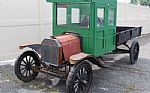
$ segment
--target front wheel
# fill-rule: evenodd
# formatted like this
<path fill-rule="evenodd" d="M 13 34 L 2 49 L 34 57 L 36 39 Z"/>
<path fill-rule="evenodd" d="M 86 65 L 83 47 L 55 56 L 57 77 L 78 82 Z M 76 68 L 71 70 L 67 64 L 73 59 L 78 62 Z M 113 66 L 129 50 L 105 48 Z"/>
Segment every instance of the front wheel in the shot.
<path fill-rule="evenodd" d="M 14 67 L 15 73 L 18 78 L 19 79 L 25 82 L 28 82 L 34 80 L 35 78 L 38 74 L 39 73 L 34 71 L 30 68 L 33 66 L 40 66 L 40 62 L 39 59 L 36 54 L 32 51 L 27 51 L 25 52 L 19 56 L 20 57 L 16 60 L 15 65 L 15 69 Z"/>
<path fill-rule="evenodd" d="M 91 65 L 87 62 L 89 61 L 84 61 L 79 63 L 75 65 L 74 65 L 72 69 L 69 73 L 66 84 L 66 93 L 87 93 L 90 87 L 92 80 L 92 70 Z"/>

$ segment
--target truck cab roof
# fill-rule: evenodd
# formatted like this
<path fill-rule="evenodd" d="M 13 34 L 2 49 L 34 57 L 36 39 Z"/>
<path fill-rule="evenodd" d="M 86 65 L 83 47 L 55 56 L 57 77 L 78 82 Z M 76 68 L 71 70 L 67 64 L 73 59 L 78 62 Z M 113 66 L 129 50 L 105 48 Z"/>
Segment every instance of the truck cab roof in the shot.
<path fill-rule="evenodd" d="M 116 0 L 46 0 L 47 2 L 58 3 L 71 3 L 80 2 L 78 3 L 83 2 L 90 2 L 88 3 L 92 2 L 101 3 L 106 3 L 110 2 L 114 3 L 112 2 L 116 3 L 118 1 Z"/>

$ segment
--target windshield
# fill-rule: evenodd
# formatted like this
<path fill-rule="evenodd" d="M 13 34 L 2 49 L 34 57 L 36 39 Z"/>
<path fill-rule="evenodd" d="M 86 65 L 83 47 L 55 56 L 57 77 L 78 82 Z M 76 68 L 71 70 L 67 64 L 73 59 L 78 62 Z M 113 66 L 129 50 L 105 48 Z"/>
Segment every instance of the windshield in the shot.
<path fill-rule="evenodd" d="M 60 25 L 65 26 L 71 26 L 69 27 L 74 26 L 88 28 L 90 27 L 90 4 L 57 4 L 57 25 L 60 26 Z"/>

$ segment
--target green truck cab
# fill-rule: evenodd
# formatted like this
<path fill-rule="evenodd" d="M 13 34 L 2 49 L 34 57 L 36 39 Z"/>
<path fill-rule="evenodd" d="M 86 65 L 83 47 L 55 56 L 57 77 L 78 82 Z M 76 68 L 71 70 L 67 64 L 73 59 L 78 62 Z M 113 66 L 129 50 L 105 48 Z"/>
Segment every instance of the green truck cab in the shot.
<path fill-rule="evenodd" d="M 47 0 L 47 2 L 52 2 L 53 4 L 53 35 L 59 35 L 67 31 L 74 32 L 78 32 L 83 38 L 83 52 L 91 54 L 95 56 L 99 56 L 105 53 L 106 53 L 110 52 L 116 48 L 116 19 L 117 5 L 117 1 L 115 0 Z"/>

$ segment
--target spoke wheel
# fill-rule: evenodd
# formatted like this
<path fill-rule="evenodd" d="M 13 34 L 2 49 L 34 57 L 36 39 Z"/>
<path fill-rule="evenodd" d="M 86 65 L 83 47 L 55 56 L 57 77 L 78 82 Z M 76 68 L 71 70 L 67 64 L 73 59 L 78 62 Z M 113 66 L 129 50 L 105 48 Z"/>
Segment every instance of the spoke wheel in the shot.
<path fill-rule="evenodd" d="M 84 61 L 74 66 L 73 68 L 69 73 L 69 74 L 66 84 L 66 89 L 67 93 L 87 93 L 90 87 L 92 80 L 92 70 L 91 65 L 86 61 Z"/>
<path fill-rule="evenodd" d="M 137 62 L 139 54 L 139 48 L 140 50 L 138 41 L 134 40 L 131 46 L 130 51 L 130 60 L 131 64 L 135 64 Z"/>
<path fill-rule="evenodd" d="M 33 67 L 36 66 L 40 66 L 40 62 L 38 58 L 34 52 L 30 51 L 27 51 L 25 52 L 21 55 L 19 57 L 16 61 L 15 66 L 15 73 L 18 78 L 19 79 L 25 82 L 28 82 L 34 79 L 35 79 L 35 78 L 38 74 L 38 72 L 34 72 L 31 68 L 33 65 Z"/>

